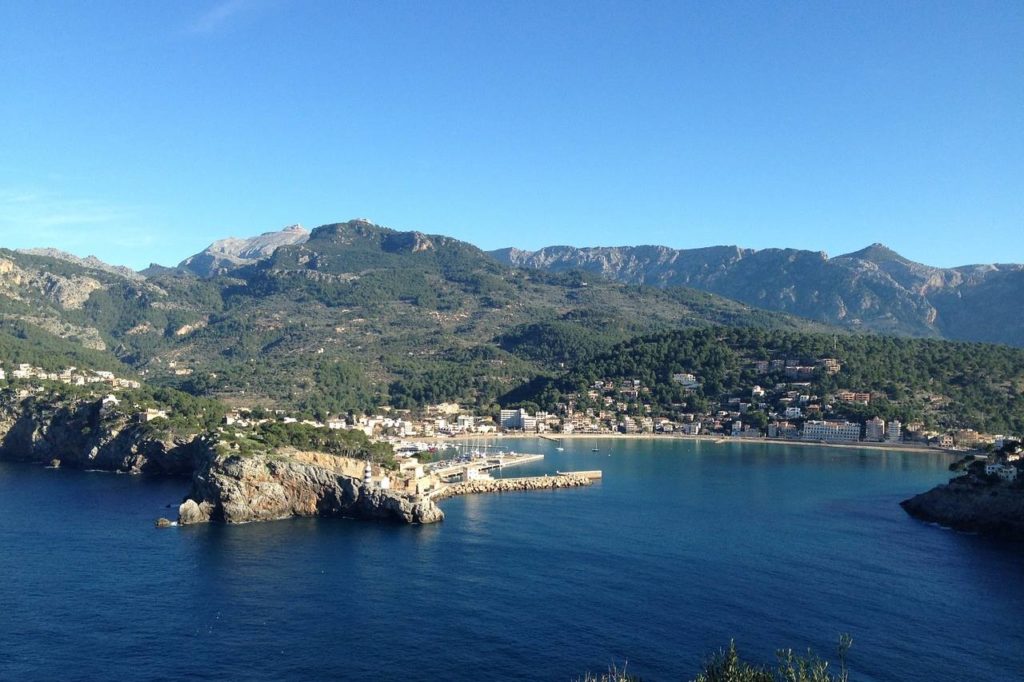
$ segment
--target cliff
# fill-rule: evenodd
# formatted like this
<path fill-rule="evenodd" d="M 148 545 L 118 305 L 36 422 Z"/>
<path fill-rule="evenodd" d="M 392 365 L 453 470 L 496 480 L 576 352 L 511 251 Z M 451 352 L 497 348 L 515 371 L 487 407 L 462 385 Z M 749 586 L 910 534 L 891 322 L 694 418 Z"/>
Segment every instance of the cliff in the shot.
<path fill-rule="evenodd" d="M 139 423 L 131 416 L 123 412 L 102 410 L 100 401 L 80 399 L 64 401 L 33 397 L 17 399 L 9 392 L 0 397 L 0 460 L 31 462 L 126 473 L 151 473 L 169 475 L 187 475 L 193 471 L 197 462 L 208 454 L 211 444 L 205 437 L 195 435 L 175 438 L 161 434 L 151 426 Z"/>
<path fill-rule="evenodd" d="M 994 483 L 971 476 L 963 476 L 900 503 L 903 509 L 914 518 L 943 525 L 956 530 L 1011 537 L 1024 538 L 1024 487 L 1017 484 Z"/>
<path fill-rule="evenodd" d="M 255 455 L 217 454 L 205 460 L 193 475 L 192 489 L 179 509 L 179 523 L 184 525 L 207 522 L 239 523 L 270 520 L 301 516 L 341 517 L 390 520 L 407 523 L 433 523 L 443 520 L 444 514 L 429 498 L 376 488 L 365 489 L 358 478 L 341 473 L 341 466 L 329 466 L 282 455 Z"/>

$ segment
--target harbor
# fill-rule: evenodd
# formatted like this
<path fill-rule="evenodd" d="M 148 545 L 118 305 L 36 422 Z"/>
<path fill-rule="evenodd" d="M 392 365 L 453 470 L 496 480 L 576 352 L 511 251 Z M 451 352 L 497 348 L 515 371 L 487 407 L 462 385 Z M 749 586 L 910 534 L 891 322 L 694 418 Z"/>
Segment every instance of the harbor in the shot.
<path fill-rule="evenodd" d="M 489 477 L 488 472 L 538 461 L 545 459 L 543 454 L 498 453 L 491 455 L 476 452 L 469 455 L 428 465 L 427 470 L 444 482 L 452 482 L 456 480 L 466 481 Z"/>

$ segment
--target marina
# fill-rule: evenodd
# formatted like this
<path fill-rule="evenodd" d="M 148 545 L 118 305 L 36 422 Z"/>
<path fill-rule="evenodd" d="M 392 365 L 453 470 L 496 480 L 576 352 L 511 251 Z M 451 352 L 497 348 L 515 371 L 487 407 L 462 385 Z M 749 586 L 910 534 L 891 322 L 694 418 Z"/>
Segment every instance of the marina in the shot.
<path fill-rule="evenodd" d="M 447 460 L 429 465 L 426 470 L 445 482 L 451 482 L 457 480 L 474 480 L 487 472 L 543 460 L 544 454 L 522 454 L 501 452 L 491 455 L 475 452 L 454 460 Z"/>

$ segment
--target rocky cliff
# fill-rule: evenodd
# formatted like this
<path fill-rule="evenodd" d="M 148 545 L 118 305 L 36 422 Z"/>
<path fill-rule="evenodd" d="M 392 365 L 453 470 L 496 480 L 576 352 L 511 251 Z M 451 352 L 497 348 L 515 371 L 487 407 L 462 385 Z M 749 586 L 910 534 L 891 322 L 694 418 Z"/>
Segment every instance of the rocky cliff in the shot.
<path fill-rule="evenodd" d="M 128 413 L 104 407 L 99 400 L 61 400 L 50 397 L 19 397 L 10 390 L 0 392 L 0 460 L 29 462 L 56 466 L 127 473 L 146 473 L 164 475 L 192 475 L 192 488 L 179 510 L 181 524 L 208 522 L 238 523 L 301 516 L 345 517 L 393 520 L 406 523 L 431 523 L 443 520 L 444 514 L 430 499 L 377 488 L 364 489 L 359 478 L 345 473 L 353 471 L 352 463 L 335 456 L 318 453 L 237 455 L 217 453 L 217 438 L 206 434 L 173 438 L 162 434 L 155 425 L 141 423 Z"/>
<path fill-rule="evenodd" d="M 151 426 L 139 423 L 130 415 L 112 410 L 104 413 L 98 400 L 55 401 L 38 397 L 16 398 L 9 391 L 0 397 L 0 459 L 128 473 L 149 473 L 169 475 L 187 475 L 193 471 L 197 462 L 207 456 L 212 444 L 205 438 L 197 435 L 177 438 L 162 435 Z"/>
<path fill-rule="evenodd" d="M 900 503 L 907 513 L 916 518 L 958 530 L 985 534 L 1024 538 L 1024 487 L 1016 484 L 994 483 L 978 479 L 973 476 L 963 476 Z"/>
<path fill-rule="evenodd" d="M 202 277 L 211 277 L 248 264 L 254 263 L 273 254 L 281 246 L 305 243 L 311 233 L 300 225 L 292 225 L 279 231 L 269 232 L 250 238 L 237 238 L 231 237 L 214 242 L 204 250 L 186 259 L 179 264 L 177 270 L 187 271 Z M 154 268 L 153 274 L 159 272 Z"/>
<path fill-rule="evenodd" d="M 433 523 L 443 520 L 444 514 L 429 498 L 402 494 L 396 491 L 362 487 L 360 479 L 340 473 L 337 468 L 279 455 L 254 455 L 220 454 L 208 458 L 195 472 L 191 491 L 179 509 L 179 523 L 184 525 L 207 522 L 240 523 L 271 520 L 299 516 L 342 517 L 389 520 L 407 523 Z"/>

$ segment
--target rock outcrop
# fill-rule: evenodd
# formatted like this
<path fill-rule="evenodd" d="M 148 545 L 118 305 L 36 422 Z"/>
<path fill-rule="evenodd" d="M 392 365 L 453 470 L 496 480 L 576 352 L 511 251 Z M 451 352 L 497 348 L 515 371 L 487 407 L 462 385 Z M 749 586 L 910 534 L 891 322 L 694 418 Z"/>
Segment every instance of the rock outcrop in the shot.
<path fill-rule="evenodd" d="M 177 437 L 161 436 L 153 428 L 139 423 L 130 414 L 103 411 L 98 400 L 80 400 L 57 402 L 34 397 L 14 400 L 8 392 L 0 400 L 0 459 L 53 465 L 55 460 L 63 467 L 130 473 L 149 473 L 169 475 L 187 475 L 193 471 L 197 463 L 207 457 L 212 444 L 202 436 Z"/>
<path fill-rule="evenodd" d="M 179 508 L 179 523 L 183 525 L 205 522 L 240 523 L 271 520 L 300 516 L 343 517 L 389 520 L 406 523 L 431 523 L 443 520 L 444 514 L 428 497 L 406 495 L 395 491 L 363 487 L 360 479 L 340 473 L 337 469 L 278 455 L 254 455 L 220 454 L 209 458 L 194 472 L 192 490 Z"/>
<path fill-rule="evenodd" d="M 1024 487 L 1016 484 L 995 483 L 978 479 L 973 476 L 963 476 L 900 503 L 903 509 L 913 517 L 957 530 L 991 535 L 1024 538 Z"/>
<path fill-rule="evenodd" d="M 269 257 L 278 247 L 304 243 L 309 237 L 310 232 L 299 225 L 292 225 L 279 231 L 269 232 L 250 238 L 235 238 L 231 237 L 214 242 L 203 251 L 184 260 L 178 265 L 177 270 L 190 272 L 201 277 L 211 277 L 260 260 Z M 157 269 L 151 274 L 158 274 Z"/>

